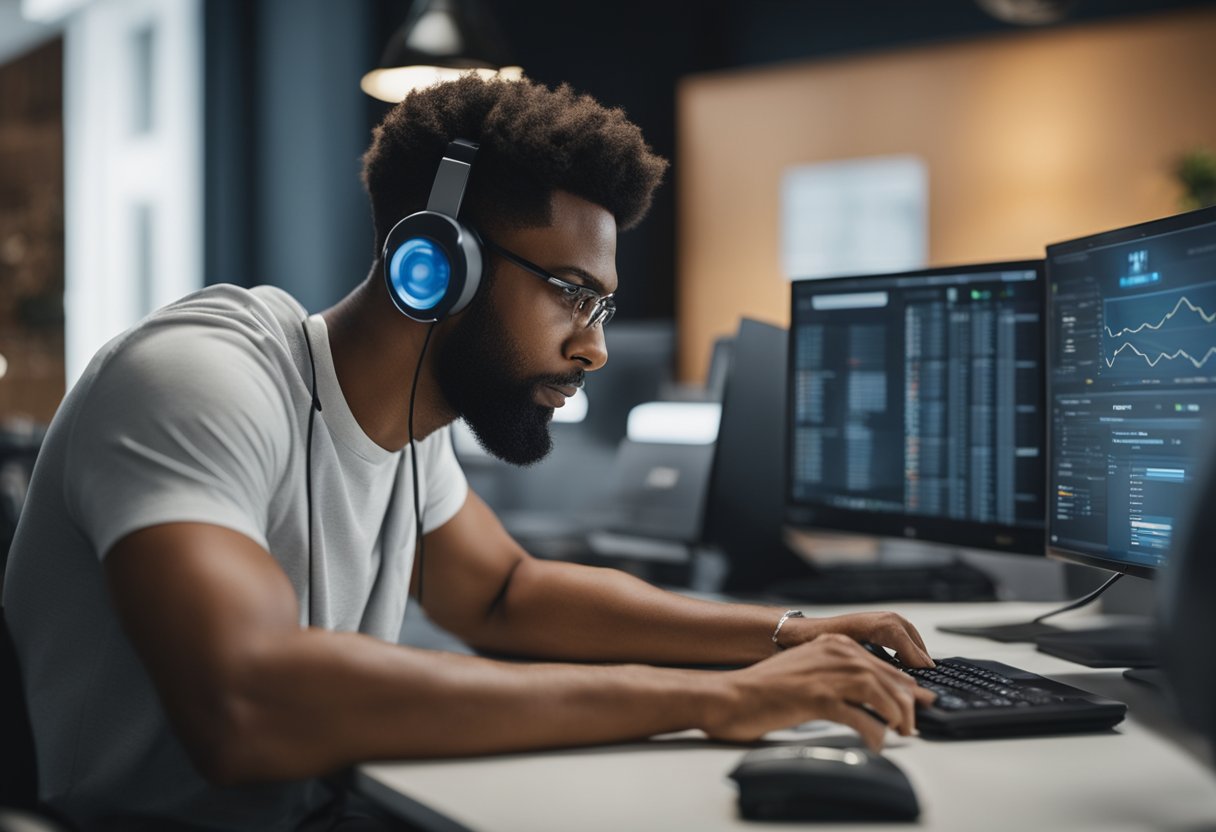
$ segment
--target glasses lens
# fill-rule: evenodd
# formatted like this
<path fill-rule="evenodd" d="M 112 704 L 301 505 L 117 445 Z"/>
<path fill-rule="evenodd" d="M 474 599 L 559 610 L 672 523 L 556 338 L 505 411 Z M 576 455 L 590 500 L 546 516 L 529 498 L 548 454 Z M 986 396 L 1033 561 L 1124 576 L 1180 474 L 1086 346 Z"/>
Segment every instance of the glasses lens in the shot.
<path fill-rule="evenodd" d="M 586 321 L 583 325 L 587 327 L 602 326 L 607 324 L 612 318 L 615 312 L 615 304 L 610 298 L 599 298 L 595 304 L 588 304 L 588 308 L 589 314 L 586 315 Z"/>
<path fill-rule="evenodd" d="M 578 325 L 587 327 L 592 326 L 599 304 L 599 297 L 588 289 L 582 289 L 573 297 L 571 306 L 572 320 Z"/>
<path fill-rule="evenodd" d="M 572 317 L 575 323 L 581 326 L 590 326 L 593 317 L 595 313 L 595 304 L 584 298 L 580 298 L 575 304 L 572 311 Z"/>

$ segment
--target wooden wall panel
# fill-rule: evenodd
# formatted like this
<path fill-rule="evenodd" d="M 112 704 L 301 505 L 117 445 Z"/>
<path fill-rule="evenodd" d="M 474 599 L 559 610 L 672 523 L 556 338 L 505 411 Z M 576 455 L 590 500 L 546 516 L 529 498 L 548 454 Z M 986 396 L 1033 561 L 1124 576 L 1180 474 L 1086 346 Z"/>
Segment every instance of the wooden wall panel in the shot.
<path fill-rule="evenodd" d="M 1216 147 L 1216 12 L 1207 9 L 1099 25 L 1031 33 L 835 60 L 687 77 L 678 90 L 679 157 L 677 310 L 681 379 L 703 379 L 713 338 L 733 332 L 741 315 L 787 325 L 789 288 L 780 267 L 779 187 L 783 170 L 789 165 L 908 152 L 925 158 L 929 171 L 929 259 L 934 264 L 1042 256 L 1044 244 L 1177 212 L 1181 192 L 1169 169 L 1180 154 L 1199 145 Z"/>
<path fill-rule="evenodd" d="M 0 67 L 0 361 L 6 368 L 0 375 L 0 433 L 11 423 L 49 422 L 65 392 L 63 305 L 64 269 L 64 187 L 62 79 L 63 41 L 55 38 Z"/>

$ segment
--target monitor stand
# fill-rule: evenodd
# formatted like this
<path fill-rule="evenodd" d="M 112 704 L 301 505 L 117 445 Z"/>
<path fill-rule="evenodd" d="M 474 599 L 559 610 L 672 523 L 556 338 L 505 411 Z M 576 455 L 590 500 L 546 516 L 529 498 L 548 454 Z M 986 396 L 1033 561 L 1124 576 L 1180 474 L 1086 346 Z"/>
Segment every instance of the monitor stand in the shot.
<path fill-rule="evenodd" d="M 1155 633 L 1151 621 L 1146 619 L 1138 623 L 1083 630 L 1061 630 L 1041 635 L 1034 639 L 1038 651 L 1093 668 L 1154 668 L 1158 665 Z"/>
<path fill-rule="evenodd" d="M 1161 669 L 1154 667 L 1150 668 L 1130 668 L 1123 671 L 1123 677 L 1129 680 L 1163 692 L 1167 690 L 1167 684 L 1164 673 Z"/>

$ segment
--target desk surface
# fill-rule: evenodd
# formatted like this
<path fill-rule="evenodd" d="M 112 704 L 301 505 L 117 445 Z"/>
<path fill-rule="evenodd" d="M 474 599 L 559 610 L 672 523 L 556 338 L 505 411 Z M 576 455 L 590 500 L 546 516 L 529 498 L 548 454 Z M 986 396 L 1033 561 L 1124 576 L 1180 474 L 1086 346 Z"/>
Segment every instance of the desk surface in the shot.
<path fill-rule="evenodd" d="M 937 624 L 1019 621 L 1052 608 L 1050 604 L 891 604 L 920 628 L 934 656 L 996 659 L 1129 704 L 1128 718 L 1113 730 L 1100 734 L 992 740 L 936 741 L 890 736 L 886 752 L 911 779 L 923 808 L 919 827 L 940 830 L 1167 830 L 1185 832 L 1216 829 L 1216 775 L 1203 764 L 1200 746 L 1177 729 L 1157 691 L 1124 679 L 1118 670 L 1092 670 L 1038 653 L 1031 645 L 1005 644 L 936 632 Z M 505 755 L 477 759 L 364 764 L 356 772 L 357 788 L 394 812 L 434 829 L 468 828 L 480 832 L 564 830 L 756 830 L 759 825 L 738 819 L 734 784 L 726 777 L 746 748 L 709 742 L 698 732 L 685 732 L 645 742 L 577 750 Z M 839 828 L 859 832 L 875 826 L 814 824 L 815 829 Z M 828 727 L 823 742 L 848 736 L 847 730 Z M 813 614 L 833 614 L 842 610 L 817 608 Z M 799 734 L 781 732 L 788 741 Z M 818 742 L 818 733 L 803 736 Z"/>

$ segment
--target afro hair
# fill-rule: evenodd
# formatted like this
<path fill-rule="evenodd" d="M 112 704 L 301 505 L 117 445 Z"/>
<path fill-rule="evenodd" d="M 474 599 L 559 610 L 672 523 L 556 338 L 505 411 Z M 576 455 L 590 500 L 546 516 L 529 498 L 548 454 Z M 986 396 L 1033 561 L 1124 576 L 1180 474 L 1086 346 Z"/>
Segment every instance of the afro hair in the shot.
<path fill-rule="evenodd" d="M 608 209 L 622 231 L 636 225 L 645 215 L 668 162 L 653 152 L 622 110 L 606 107 L 563 84 L 553 89 L 525 79 L 517 81 L 485 80 L 472 74 L 412 92 L 374 129 L 372 143 L 363 156 L 363 180 L 370 197 L 376 234 L 377 257 L 392 226 L 405 216 L 424 209 L 441 158 L 451 140 L 462 138 L 481 144 L 460 215 L 473 225 L 489 230 L 505 227 L 538 227 L 550 224 L 550 195 L 560 189 Z"/>

